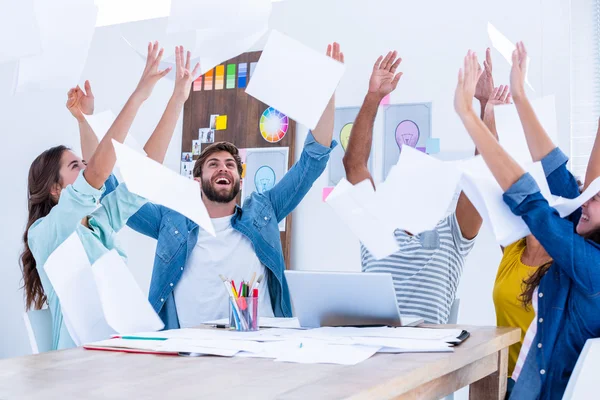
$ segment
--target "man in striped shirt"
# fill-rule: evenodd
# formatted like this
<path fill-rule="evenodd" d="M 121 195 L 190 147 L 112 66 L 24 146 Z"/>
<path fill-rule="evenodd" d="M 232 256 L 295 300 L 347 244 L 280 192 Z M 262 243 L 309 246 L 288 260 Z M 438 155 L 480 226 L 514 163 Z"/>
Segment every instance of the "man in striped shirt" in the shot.
<path fill-rule="evenodd" d="M 465 195 L 461 193 L 457 204 L 456 211 L 438 223 L 435 229 L 415 235 L 397 229 L 395 234 L 401 250 L 384 259 L 376 260 L 365 247 L 361 245 L 361 257 L 363 272 L 387 272 L 392 274 L 399 308 L 402 314 L 423 318 L 428 323 L 446 323 L 454 300 L 466 257 L 474 245 L 474 240 L 482 224 L 482 220 L 477 211 Z M 357 184 L 368 179 L 374 184 L 368 168 L 368 160 L 372 143 L 373 125 L 380 102 L 396 88 L 403 73 L 396 73 L 401 60 L 395 51 L 379 57 L 375 64 L 370 79 L 368 92 L 353 126 L 345 155 L 343 160 L 347 178 L 350 183 Z M 488 92 L 490 83 L 492 91 L 491 71 L 485 72 L 478 89 Z M 484 102 L 480 99 L 483 111 Z"/>

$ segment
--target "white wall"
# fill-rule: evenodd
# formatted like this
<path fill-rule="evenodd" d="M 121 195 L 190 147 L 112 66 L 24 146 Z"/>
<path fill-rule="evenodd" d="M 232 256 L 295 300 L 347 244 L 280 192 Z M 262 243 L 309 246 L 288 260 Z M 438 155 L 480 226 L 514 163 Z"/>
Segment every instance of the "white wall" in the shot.
<path fill-rule="evenodd" d="M 339 106 L 361 105 L 374 59 L 389 49 L 397 49 L 404 60 L 400 69 L 405 73 L 397 90 L 391 97 L 392 102 L 433 101 L 433 136 L 441 138 L 442 152 L 471 151 L 473 146 L 452 109 L 452 99 L 458 68 L 467 49 L 472 48 L 482 55 L 487 45 L 486 24 L 488 20 L 513 40 L 525 40 L 531 56 L 530 80 L 538 95 L 556 93 L 561 146 L 568 146 L 569 78 L 568 0 L 556 0 L 533 2 L 510 0 L 502 2 L 422 0 L 412 2 L 393 0 L 290 0 L 274 4 L 271 26 L 323 51 L 327 43 L 334 40 L 341 42 L 346 57 L 347 71 L 338 89 L 337 102 Z M 3 128 L 4 156 L 0 161 L 0 175 L 5 188 L 2 203 L 3 228 L 0 233 L 0 292 L 2 296 L 0 307 L 0 358 L 27 354 L 29 349 L 22 318 L 23 305 L 20 287 L 21 274 L 17 263 L 26 216 L 26 179 L 29 166 L 35 156 L 50 146 L 64 143 L 79 149 L 77 125 L 64 106 L 66 91 L 9 96 L 15 64 L 0 65 L 0 124 Z M 119 38 L 123 33 L 133 42 L 142 43 L 162 36 L 166 19 L 159 19 L 97 29 L 82 79 L 91 79 L 96 96 L 96 107 L 99 112 L 109 107 L 118 112 L 135 85 L 142 67 L 141 59 Z M 327 184 L 326 171 L 294 213 L 292 268 L 308 270 L 360 270 L 359 244 L 321 201 L 321 188 Z M 461 301 L 460 323 L 492 325 L 496 323 L 490 294 L 501 253 L 485 226 L 468 260 L 459 290 Z M 148 288 L 155 244 L 151 240 L 127 230 L 121 236 L 129 257 L 129 264 L 144 291 Z M 143 143 L 150 134 L 161 114 L 172 90 L 172 82 L 163 79 L 138 115 L 131 132 Z M 166 165 L 178 171 L 181 141 L 180 124 L 167 156 Z M 508 64 L 494 50 L 495 76 L 498 84 L 508 82 Z M 299 128 L 296 143 L 299 155 L 307 131 Z M 379 127 L 374 145 L 381 143 L 381 131 Z"/>

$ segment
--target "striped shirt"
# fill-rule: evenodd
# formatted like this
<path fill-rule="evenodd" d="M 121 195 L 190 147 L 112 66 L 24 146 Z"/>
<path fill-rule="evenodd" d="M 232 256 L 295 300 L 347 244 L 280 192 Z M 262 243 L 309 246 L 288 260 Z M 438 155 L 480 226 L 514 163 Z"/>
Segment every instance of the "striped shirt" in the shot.
<path fill-rule="evenodd" d="M 424 232 L 414 237 L 399 229 L 394 233 L 400 247 L 399 251 L 381 260 L 376 260 L 362 244 L 361 247 L 361 259 L 363 272 L 384 272 L 392 274 L 398 305 L 402 315 L 420 317 L 428 323 L 442 324 L 447 322 L 452 304 L 454 300 L 466 257 L 474 245 L 474 239 L 468 240 L 463 237 L 456 217 L 454 213 L 439 222 L 434 230 Z"/>

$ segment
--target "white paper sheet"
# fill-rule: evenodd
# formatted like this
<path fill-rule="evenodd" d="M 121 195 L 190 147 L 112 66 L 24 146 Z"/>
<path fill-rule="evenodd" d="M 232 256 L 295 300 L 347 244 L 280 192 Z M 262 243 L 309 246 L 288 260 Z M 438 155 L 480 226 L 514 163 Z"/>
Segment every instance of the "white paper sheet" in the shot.
<path fill-rule="evenodd" d="M 300 346 L 283 352 L 275 361 L 309 364 L 324 364 L 355 365 L 366 360 L 375 354 L 381 347 L 373 346 L 347 345 L 338 345 L 309 340 L 302 340 Z"/>
<path fill-rule="evenodd" d="M 42 53 L 31 57 L 21 58 L 19 62 L 17 82 L 15 92 L 20 93 L 27 91 L 56 90 L 64 90 L 75 85 L 80 79 L 87 57 L 88 52 L 94 33 L 97 14 L 97 8 L 92 0 L 56 0 L 52 1 L 42 0 L 34 0 L 34 6 L 36 19 L 40 32 L 42 48 Z"/>
<path fill-rule="evenodd" d="M 263 317 L 262 317 L 259 317 L 259 328 L 284 328 L 299 329 L 301 328 L 298 320 L 296 317 L 290 318 Z M 229 320 L 230 319 L 226 318 L 216 320 L 204 322 L 203 325 L 225 325 L 229 324 Z"/>
<path fill-rule="evenodd" d="M 464 174 L 462 185 L 463 190 L 480 214 L 491 226 L 497 241 L 502 246 L 506 246 L 526 236 L 531 232 L 521 217 L 514 215 L 503 199 L 504 192 L 491 173 L 481 156 L 477 156 L 460 164 Z M 537 162 L 525 166 L 525 170 L 536 180 L 542 194 L 550 202 L 552 199 L 541 163 Z"/>
<path fill-rule="evenodd" d="M 399 246 L 394 235 L 395 228 L 384 224 L 378 220 L 365 209 L 365 205 L 357 202 L 356 198 L 365 198 L 368 187 L 373 192 L 373 188 L 370 181 L 366 180 L 358 184 L 353 186 L 343 177 L 338 184 L 326 199 L 326 203 L 332 207 L 334 211 L 376 259 L 382 259 L 399 250 Z M 351 194 L 357 192 L 355 196 Z"/>
<path fill-rule="evenodd" d="M 95 262 L 92 268 L 102 305 L 103 312 L 107 322 L 118 333 L 137 331 L 160 330 L 165 326 L 147 299 L 146 295 L 142 292 L 131 273 L 116 250 L 111 250 Z"/>
<path fill-rule="evenodd" d="M 595 179 L 581 195 L 573 199 L 569 199 L 561 197 L 555 197 L 550 204 L 558 211 L 561 217 L 565 217 L 571 214 L 580 207 L 586 202 L 594 196 L 600 192 L 600 177 Z"/>
<path fill-rule="evenodd" d="M 193 54 L 199 55 L 200 69 L 200 74 L 204 74 L 223 62 L 239 55 L 249 49 L 267 33 L 269 25 L 265 22 L 249 30 L 239 30 L 222 32 L 216 29 L 207 29 L 196 32 L 196 43 L 192 53 Z"/>
<path fill-rule="evenodd" d="M 100 27 L 158 18 L 168 17 L 170 10 L 169 1 L 161 0 L 94 0 L 99 9 L 96 27 Z"/>
<path fill-rule="evenodd" d="M 99 141 L 104 137 L 116 119 L 116 115 L 110 110 L 106 110 L 92 115 L 84 115 L 84 116 L 96 135 Z M 140 153 L 146 155 L 142 145 L 129 133 L 123 143 Z"/>
<path fill-rule="evenodd" d="M 66 325 L 73 340 L 77 346 L 87 343 L 108 338 L 116 332 L 106 322 L 91 266 L 84 248 L 76 231 L 58 247 L 50 256 L 43 267 L 60 301 L 62 312 L 65 317 Z"/>
<path fill-rule="evenodd" d="M 406 339 L 431 340 L 437 341 L 454 340 L 461 334 L 462 329 L 435 329 L 423 328 L 401 327 L 396 328 L 388 327 L 323 327 L 309 330 L 302 333 L 305 336 L 314 338 L 331 337 L 378 337 L 383 338 Z"/>
<path fill-rule="evenodd" d="M 374 201 L 367 209 L 381 221 L 387 220 L 396 228 L 416 234 L 433 229 L 446 214 L 447 210 L 453 199 L 462 174 L 455 163 L 447 163 L 440 161 L 409 146 L 404 146 L 401 153 L 397 164 L 390 172 L 385 182 L 378 186 Z"/>
<path fill-rule="evenodd" d="M 267 23 L 271 12 L 272 6 L 270 0 L 222 0 L 218 1 L 206 0 L 171 0 L 171 6 L 167 30 L 169 34 L 181 32 L 209 29 L 217 29 L 222 32 L 226 32 L 229 27 L 234 26 L 239 30 L 250 30 L 258 24 L 262 25 Z"/>
<path fill-rule="evenodd" d="M 247 87 L 246 93 L 271 106 L 310 128 L 314 129 L 333 94 L 345 70 L 344 65 L 328 57 L 322 52 L 318 52 L 287 36 L 275 30 L 272 30 L 259 61 Z M 286 89 L 282 90 L 281 82 L 286 82 Z M 285 60 L 285 68 L 282 68 L 282 60 Z"/>
<path fill-rule="evenodd" d="M 35 16 L 33 0 L 0 0 L 0 10 L 4 10 L 0 13 L 0 64 L 7 62 L 15 61 L 23 57 L 36 55 L 42 51 L 40 33 Z"/>
<path fill-rule="evenodd" d="M 212 235 L 216 236 L 210 217 L 201 198 L 199 182 L 184 177 L 151 159 L 144 157 L 130 148 L 113 140 L 119 169 L 130 191 L 155 203 L 163 205 L 176 211 L 186 216 Z"/>
<path fill-rule="evenodd" d="M 509 64 L 512 66 L 512 54 L 517 45 L 514 44 L 496 28 L 492 24 L 488 22 L 488 34 L 494 48 L 496 48 Z M 533 90 L 534 90 L 529 81 L 528 78 L 530 59 L 530 57 L 527 57 L 527 75 L 525 79 L 525 83 Z"/>
<path fill-rule="evenodd" d="M 531 157 L 522 125 L 515 107 L 510 105 L 495 107 L 495 116 L 500 145 L 518 162 L 523 165 L 533 162 Z M 532 100 L 531 104 L 539 121 L 553 142 L 558 144 L 558 132 L 556 115 L 555 98 L 554 94 L 540 98 Z"/>

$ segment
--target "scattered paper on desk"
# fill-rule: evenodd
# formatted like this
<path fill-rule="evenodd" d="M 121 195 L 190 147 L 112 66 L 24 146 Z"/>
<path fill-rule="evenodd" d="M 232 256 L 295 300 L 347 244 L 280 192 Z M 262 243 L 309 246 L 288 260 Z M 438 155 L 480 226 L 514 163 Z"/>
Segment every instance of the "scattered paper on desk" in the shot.
<path fill-rule="evenodd" d="M 250 95 L 278 110 L 310 128 L 314 129 L 336 89 L 345 69 L 344 65 L 275 30 L 272 30 L 246 91 Z M 286 90 L 281 90 L 281 82 L 286 82 Z M 282 67 L 282 60 L 285 60 L 285 67 Z"/>
<path fill-rule="evenodd" d="M 515 106 L 507 105 L 505 106 L 498 106 L 494 108 L 497 129 L 500 143 L 507 152 L 518 162 L 522 165 L 531 163 L 532 159 L 524 132 L 523 127 Z M 548 135 L 554 143 L 558 143 L 558 133 L 555 102 L 555 95 L 544 96 L 544 97 L 532 100 L 531 104 L 539 121 Z"/>
<path fill-rule="evenodd" d="M 429 154 L 436 154 L 440 152 L 440 139 L 438 138 L 428 138 L 426 144 L 426 153 Z"/>
<path fill-rule="evenodd" d="M 340 345 L 311 340 L 302 340 L 300 346 L 283 352 L 275 361 L 309 364 L 313 364 L 317 363 L 322 364 L 355 365 L 366 360 L 375 354 L 382 347 L 372 346 L 350 345 Z"/>
<path fill-rule="evenodd" d="M 219 115 L 216 119 L 216 124 L 215 122 L 216 130 L 223 130 L 227 129 L 227 115 Z"/>
<path fill-rule="evenodd" d="M 67 328 L 73 341 L 78 345 L 108 338 L 116 332 L 108 324 L 105 318 L 91 266 L 83 245 L 75 231 L 71 236 L 64 241 L 49 257 L 44 265 L 44 269 L 60 301 L 62 313 L 68 321 Z"/>
<path fill-rule="evenodd" d="M 19 62 L 17 83 L 15 91 L 19 93 L 32 90 L 36 91 L 47 90 L 64 90 L 75 85 L 80 79 L 87 58 L 88 52 L 94 33 L 97 14 L 97 8 L 92 0 L 82 0 L 75 2 L 71 0 L 56 0 L 52 1 L 40 0 L 35 0 L 34 5 L 36 20 L 40 32 L 42 52 L 34 56 L 21 58 Z"/>
<path fill-rule="evenodd" d="M 7 62 L 15 61 L 23 57 L 36 55 L 42 51 L 41 44 L 40 32 L 38 27 L 34 10 L 34 0 L 0 0 L 0 9 L 4 11 L 0 15 L 0 64 Z"/>
<path fill-rule="evenodd" d="M 454 340 L 462 333 L 462 329 L 439 329 L 403 327 L 322 327 L 305 331 L 302 334 L 309 337 L 316 338 L 341 337 L 374 337 L 404 339 L 435 340 Z"/>
<path fill-rule="evenodd" d="M 504 201 L 503 196 L 504 192 L 491 173 L 481 156 L 478 156 L 459 164 L 464 173 L 462 184 L 463 191 L 472 203 L 484 220 L 490 223 L 497 241 L 502 246 L 506 246 L 526 236 L 531 232 L 521 217 L 513 214 L 509 207 Z M 550 202 L 552 199 L 548 185 L 541 163 L 537 162 L 525 166 L 526 171 L 530 173 L 537 183 L 541 193 Z"/>
<path fill-rule="evenodd" d="M 354 197 L 364 197 L 364 191 L 360 188 L 371 184 L 370 180 L 366 180 L 356 185 L 352 185 L 343 177 L 327 198 L 326 203 L 330 205 L 334 211 L 340 218 L 371 253 L 377 259 L 382 259 L 399 250 L 399 246 L 394 235 L 395 228 L 381 223 L 365 209 L 365 205 L 357 202 Z M 357 196 L 353 196 L 353 192 L 362 192 Z"/>
<path fill-rule="evenodd" d="M 600 192 L 600 177 L 595 179 L 581 195 L 573 199 L 569 199 L 561 197 L 557 197 L 550 203 L 559 213 L 561 217 L 565 217 L 571 214 L 589 200 L 593 197 Z"/>
<path fill-rule="evenodd" d="M 259 328 L 282 328 L 299 329 L 301 328 L 298 320 L 296 317 L 288 318 L 266 317 L 259 317 Z M 204 322 L 203 325 L 229 325 L 229 318 L 223 318 L 221 319 Z"/>
<path fill-rule="evenodd" d="M 95 262 L 92 268 L 106 321 L 117 332 L 146 331 L 156 331 L 163 329 L 164 325 L 139 287 L 131 273 L 116 250 L 111 250 Z"/>
<path fill-rule="evenodd" d="M 182 176 L 155 161 L 141 155 L 130 148 L 113 140 L 118 165 L 124 180 L 127 184 L 128 190 L 155 203 L 163 205 L 180 213 L 192 220 L 211 235 L 216 236 L 212 222 L 201 197 L 199 183 Z"/>
<path fill-rule="evenodd" d="M 488 29 L 488 34 L 493 46 L 505 59 L 512 67 L 512 54 L 516 47 L 511 41 L 498 30 L 495 26 L 488 22 L 487 31 Z M 530 59 L 531 58 L 527 57 L 527 75 L 525 79 L 525 83 L 533 90 L 534 90 L 529 82 L 528 77 Z"/>
<path fill-rule="evenodd" d="M 108 131 L 114 122 L 116 118 L 115 114 L 110 109 L 102 112 L 91 115 L 84 115 L 85 118 L 97 137 L 100 142 Z M 146 154 L 142 146 L 129 132 L 125 139 L 124 144 L 144 155 Z"/>

